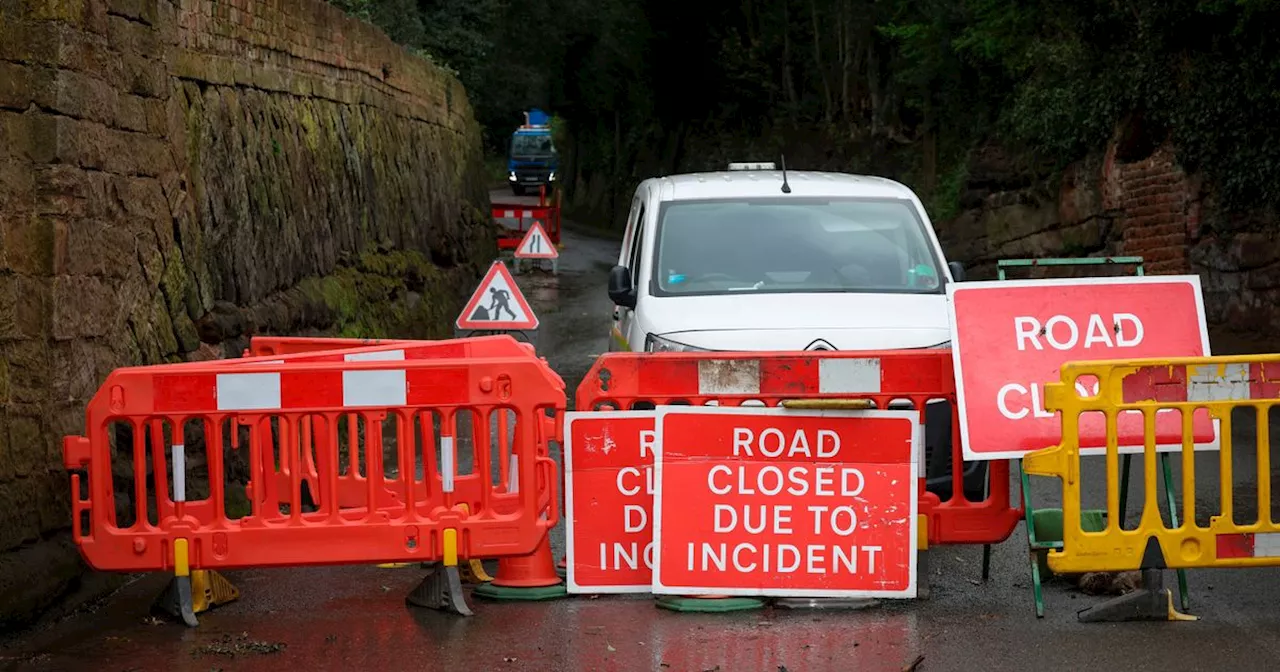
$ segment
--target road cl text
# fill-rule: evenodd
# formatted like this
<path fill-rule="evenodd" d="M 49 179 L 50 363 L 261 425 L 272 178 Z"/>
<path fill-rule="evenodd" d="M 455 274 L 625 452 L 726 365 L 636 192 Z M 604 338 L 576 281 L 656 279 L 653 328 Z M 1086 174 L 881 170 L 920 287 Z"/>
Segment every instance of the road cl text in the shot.
<path fill-rule="evenodd" d="M 1033 316 L 1018 316 L 1013 319 L 1013 332 L 1018 351 L 1051 349 L 1065 352 L 1081 348 L 1088 349 L 1133 348 L 1141 345 L 1146 334 L 1140 317 L 1130 313 L 1113 313 L 1108 326 L 1101 314 L 1090 314 L 1083 329 L 1074 319 L 1064 315 L 1055 315 L 1043 321 Z M 1042 384 L 1034 382 L 1028 383 L 1010 382 L 1000 387 L 996 393 L 995 405 L 1001 415 L 1010 420 L 1018 420 L 1030 416 L 1037 418 L 1052 418 L 1055 414 L 1044 410 Z M 1089 384 L 1077 380 L 1076 389 L 1083 396 L 1094 396 L 1099 393 L 1096 380 Z"/>

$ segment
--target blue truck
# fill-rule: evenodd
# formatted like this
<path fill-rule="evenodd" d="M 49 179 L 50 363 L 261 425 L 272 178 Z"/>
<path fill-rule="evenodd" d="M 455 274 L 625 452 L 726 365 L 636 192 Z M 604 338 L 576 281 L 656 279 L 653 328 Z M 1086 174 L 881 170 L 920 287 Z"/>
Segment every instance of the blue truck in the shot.
<path fill-rule="evenodd" d="M 539 187 L 546 186 L 549 193 L 554 187 L 557 178 L 558 154 L 553 142 L 549 116 L 541 110 L 535 108 L 525 113 L 525 123 L 513 133 L 508 158 L 508 180 L 514 194 L 519 196 L 531 191 L 536 192 Z"/>

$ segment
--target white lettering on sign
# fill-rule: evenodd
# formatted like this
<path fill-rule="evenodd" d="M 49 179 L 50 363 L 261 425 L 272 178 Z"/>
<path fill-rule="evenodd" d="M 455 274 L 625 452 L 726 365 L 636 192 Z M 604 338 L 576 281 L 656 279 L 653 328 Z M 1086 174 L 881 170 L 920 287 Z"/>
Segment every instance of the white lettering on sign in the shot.
<path fill-rule="evenodd" d="M 1011 420 L 1019 420 L 1031 414 L 1036 418 L 1052 418 L 1056 414 L 1045 410 L 1041 385 L 1034 382 L 1025 386 L 1018 383 L 1008 383 L 1000 388 L 997 393 L 996 406 L 1002 416 Z M 1099 394 L 1100 388 L 1096 380 L 1087 385 L 1078 378 L 1074 387 L 1082 398 L 1095 397 Z M 1173 413 L 1181 413 L 1177 409 L 1164 408 L 1156 410 L 1157 416 L 1166 416 Z M 1119 412 L 1122 416 L 1135 415 L 1140 417 L 1141 411 L 1128 410 Z"/>
<path fill-rule="evenodd" d="M 839 452 L 840 442 L 838 434 L 831 430 L 819 429 L 812 440 L 801 430 L 796 430 L 789 442 L 781 430 L 774 428 L 766 428 L 757 438 L 750 429 L 739 427 L 734 429 L 733 446 L 733 456 L 754 457 L 753 446 L 765 457 L 781 457 L 785 451 L 787 457 L 815 457 L 810 445 L 816 446 L 816 457 L 823 458 L 833 457 Z"/>
<path fill-rule="evenodd" d="M 625 467 L 620 469 L 616 478 L 618 491 L 625 496 L 636 496 L 642 491 L 639 481 L 641 469 L 634 467 Z M 651 430 L 641 430 L 640 435 L 640 449 L 641 457 L 647 459 L 651 458 L 653 446 L 656 442 L 656 432 Z M 655 491 L 653 471 L 651 465 L 643 466 L 644 479 L 643 493 L 652 497 Z"/>
<path fill-rule="evenodd" d="M 721 464 L 713 466 L 708 472 L 707 480 L 709 490 L 718 495 L 734 494 L 775 496 L 783 492 L 789 495 L 802 496 L 812 493 L 821 496 L 857 497 L 865 486 L 865 478 L 859 469 L 854 467 L 818 466 L 811 465 L 793 466 L 786 470 L 785 477 L 782 468 L 770 465 L 760 469 L 753 478 L 748 476 L 749 469 L 742 465 L 733 467 Z"/>
<path fill-rule="evenodd" d="M 647 459 L 652 457 L 653 448 L 656 442 L 656 431 L 652 430 L 641 430 L 640 435 L 640 456 Z"/>
<path fill-rule="evenodd" d="M 1128 313 L 1113 313 L 1109 326 L 1100 314 L 1091 314 L 1081 336 L 1082 329 L 1074 320 L 1064 315 L 1053 315 L 1042 324 L 1038 318 L 1031 316 L 1014 317 L 1015 342 L 1019 351 L 1026 351 L 1029 345 L 1036 350 L 1045 350 L 1042 341 L 1057 351 L 1068 351 L 1080 344 L 1087 349 L 1096 347 L 1117 348 L 1130 348 L 1140 345 L 1145 334 L 1142 322 L 1136 315 Z"/>
<path fill-rule="evenodd" d="M 726 571 L 731 567 L 739 573 L 761 572 L 788 573 L 798 571 L 803 564 L 805 573 L 814 574 L 847 573 L 856 574 L 862 571 L 872 575 L 876 572 L 876 556 L 884 550 L 878 545 L 830 546 L 807 544 L 802 547 L 790 544 L 761 544 L 739 543 L 732 546 L 726 543 L 690 542 L 687 546 L 687 566 L 692 571 Z M 865 565 L 860 568 L 859 557 L 865 558 Z"/>
<path fill-rule="evenodd" d="M 814 534 L 823 534 L 825 530 L 823 523 L 827 521 L 830 530 L 840 536 L 848 536 L 857 528 L 858 518 L 855 510 L 849 506 L 840 506 L 833 509 L 827 506 L 817 505 L 808 505 L 807 510 L 813 514 Z"/>
<path fill-rule="evenodd" d="M 652 541 L 643 548 L 643 555 L 638 542 L 602 542 L 599 546 L 600 568 L 607 570 L 637 570 L 641 561 L 652 571 L 655 549 Z M 643 494 L 650 497 L 656 492 L 652 464 L 641 467 L 624 467 L 618 470 L 616 486 L 619 493 L 627 497 L 635 497 Z M 645 532 L 648 528 L 649 518 L 647 507 L 627 503 L 623 509 L 623 531 L 628 534 Z M 642 459 L 652 459 L 653 449 L 656 443 L 656 432 L 652 430 L 640 430 L 640 454 Z"/>
<path fill-rule="evenodd" d="M 1002 415 L 1011 420 L 1017 420 L 1025 417 L 1032 412 L 1036 418 L 1051 418 L 1055 414 L 1045 411 L 1039 383 L 1031 383 L 1027 386 L 1017 383 L 1008 383 L 1000 388 L 997 394 L 997 407 Z M 1017 395 L 1011 401 L 1011 395 Z"/>
<path fill-rule="evenodd" d="M 688 567 L 689 571 L 732 568 L 741 572 L 787 572 L 802 571 L 812 574 L 859 571 L 859 547 L 865 558 L 862 571 L 875 572 L 875 554 L 883 550 L 878 546 L 840 546 L 740 543 L 733 546 L 703 542 L 688 544 Z M 766 465 L 757 469 L 744 464 L 734 465 L 716 464 L 707 471 L 707 488 L 716 495 L 817 496 L 847 499 L 858 497 L 866 486 L 865 476 L 858 467 L 812 464 L 785 466 Z M 795 457 L 834 457 L 840 450 L 840 436 L 834 431 L 821 429 L 808 436 L 801 429 L 788 436 L 776 428 L 767 428 L 757 435 L 747 428 L 734 428 L 733 454 L 738 457 L 790 458 Z M 793 535 L 793 507 L 788 504 L 763 504 L 733 505 L 718 503 L 714 505 L 713 531 L 719 534 L 743 531 L 749 534 L 778 536 Z M 859 528 L 860 519 L 853 506 L 807 505 L 815 535 L 830 533 L 847 538 Z"/>
<path fill-rule="evenodd" d="M 641 560 L 648 569 L 652 570 L 655 550 L 653 542 L 649 542 L 644 548 L 642 557 L 638 542 L 623 543 L 619 542 L 600 543 L 600 568 L 607 570 L 620 570 L 624 569 L 637 570 Z M 611 549 L 613 551 L 612 555 L 608 554 Z"/>
<path fill-rule="evenodd" d="M 618 491 L 625 496 L 637 496 L 641 491 L 640 478 L 642 471 L 644 475 L 643 493 L 650 496 L 654 494 L 654 480 L 652 467 L 647 465 L 643 468 L 627 467 L 620 469 L 616 478 Z"/>
<path fill-rule="evenodd" d="M 624 510 L 624 531 L 630 533 L 643 531 L 647 526 L 647 511 L 642 507 L 634 505 L 625 505 Z"/>
<path fill-rule="evenodd" d="M 770 535 L 791 535 L 794 531 L 790 528 L 792 507 L 788 505 L 769 506 L 765 505 L 743 505 L 741 517 L 739 517 L 738 509 L 732 506 L 717 503 L 714 508 L 714 532 L 719 533 L 732 532 L 738 529 L 740 519 L 743 529 L 752 534 L 764 533 L 768 526 Z"/>

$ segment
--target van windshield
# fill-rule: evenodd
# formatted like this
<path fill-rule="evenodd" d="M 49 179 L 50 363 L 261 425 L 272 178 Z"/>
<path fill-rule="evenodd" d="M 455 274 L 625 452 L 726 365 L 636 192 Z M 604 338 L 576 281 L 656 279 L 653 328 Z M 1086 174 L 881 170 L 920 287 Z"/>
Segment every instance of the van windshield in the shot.
<path fill-rule="evenodd" d="M 938 294 L 943 292 L 938 260 L 925 233 L 924 224 L 912 202 L 904 199 L 805 199 L 775 198 L 665 202 L 658 223 L 652 293 L 659 296 L 713 295 L 746 292 L 857 292 Z"/>

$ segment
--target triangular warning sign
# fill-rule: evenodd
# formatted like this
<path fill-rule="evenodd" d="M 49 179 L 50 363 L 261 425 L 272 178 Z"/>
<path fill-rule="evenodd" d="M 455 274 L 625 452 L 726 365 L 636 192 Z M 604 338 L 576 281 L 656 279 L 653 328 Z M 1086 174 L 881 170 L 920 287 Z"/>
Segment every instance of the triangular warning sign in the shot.
<path fill-rule="evenodd" d="M 505 265 L 500 261 L 495 260 L 455 322 L 459 330 L 532 330 L 537 328 L 538 320 Z"/>
<path fill-rule="evenodd" d="M 556 259 L 559 255 L 557 248 L 551 241 L 540 221 L 534 220 L 533 224 L 520 243 L 514 254 L 515 258 L 532 259 Z"/>

